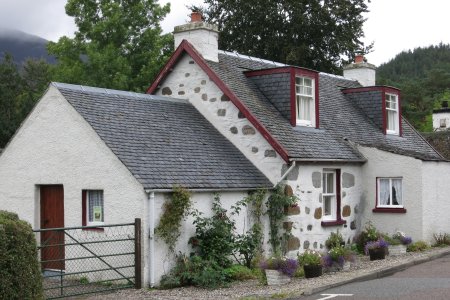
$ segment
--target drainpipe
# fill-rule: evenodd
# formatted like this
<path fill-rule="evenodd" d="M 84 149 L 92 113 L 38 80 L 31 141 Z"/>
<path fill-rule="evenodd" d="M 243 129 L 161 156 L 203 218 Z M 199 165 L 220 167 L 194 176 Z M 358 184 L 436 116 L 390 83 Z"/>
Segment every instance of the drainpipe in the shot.
<path fill-rule="evenodd" d="M 287 177 L 289 173 L 293 170 L 296 165 L 296 161 L 293 161 L 291 166 L 288 169 L 282 176 L 278 182 L 274 185 L 274 188 L 282 181 Z"/>
<path fill-rule="evenodd" d="M 154 287 L 155 285 L 155 250 L 154 239 L 155 223 L 154 216 L 155 204 L 154 206 L 155 200 L 155 194 L 153 191 L 148 193 L 148 211 L 149 233 L 149 251 L 148 255 L 149 269 L 149 283 L 150 287 Z"/>

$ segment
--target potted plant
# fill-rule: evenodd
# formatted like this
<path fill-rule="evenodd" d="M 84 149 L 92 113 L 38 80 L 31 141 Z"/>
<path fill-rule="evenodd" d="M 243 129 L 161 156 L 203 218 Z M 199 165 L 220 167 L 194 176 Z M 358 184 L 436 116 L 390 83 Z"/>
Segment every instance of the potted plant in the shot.
<path fill-rule="evenodd" d="M 349 270 L 351 265 L 355 260 L 355 256 L 352 250 L 346 247 L 341 246 L 337 246 L 328 251 L 327 255 L 323 256 L 323 265 L 327 271 L 332 271 Z"/>
<path fill-rule="evenodd" d="M 368 242 L 365 246 L 365 253 L 370 256 L 370 260 L 377 260 L 384 259 L 386 254 L 386 250 L 389 244 L 382 238 L 380 238 L 376 241 L 372 241 Z"/>
<path fill-rule="evenodd" d="M 320 252 L 313 250 L 306 250 L 303 254 L 299 255 L 298 256 L 298 261 L 301 266 L 303 266 L 305 277 L 306 278 L 310 278 L 317 277 L 322 275 L 322 255 Z"/>
<path fill-rule="evenodd" d="M 276 285 L 285 284 L 289 282 L 294 275 L 298 267 L 298 262 L 294 259 L 285 258 L 281 257 L 272 257 L 262 261 L 260 266 L 265 272 L 268 285 Z"/>
<path fill-rule="evenodd" d="M 325 243 L 325 246 L 330 250 L 335 247 L 342 246 L 342 247 L 345 246 L 345 242 L 342 235 L 341 235 L 338 230 L 336 233 L 332 232 L 331 232 L 329 237 L 328 238 Z"/>
<path fill-rule="evenodd" d="M 395 256 L 405 254 L 407 249 L 407 246 L 412 243 L 412 238 L 408 236 L 403 232 L 399 231 L 398 231 L 394 233 L 389 241 L 389 255 Z"/>

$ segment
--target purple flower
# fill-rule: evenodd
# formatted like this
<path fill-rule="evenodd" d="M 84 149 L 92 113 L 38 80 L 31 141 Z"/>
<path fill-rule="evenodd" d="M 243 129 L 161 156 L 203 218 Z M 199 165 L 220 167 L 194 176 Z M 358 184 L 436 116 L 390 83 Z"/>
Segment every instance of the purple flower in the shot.
<path fill-rule="evenodd" d="M 381 238 L 376 241 L 372 241 L 368 242 L 365 246 L 365 254 L 368 255 L 370 249 L 376 249 L 387 248 L 389 244 L 383 239 Z"/>
<path fill-rule="evenodd" d="M 412 238 L 407 236 L 401 238 L 401 243 L 404 245 L 408 245 L 412 243 Z"/>
<path fill-rule="evenodd" d="M 332 266 L 334 261 L 333 260 L 330 254 L 328 254 L 322 257 L 322 265 L 325 267 L 330 267 Z"/>
<path fill-rule="evenodd" d="M 280 264 L 280 268 L 279 271 L 290 277 L 294 276 L 295 273 L 298 267 L 298 263 L 297 260 L 293 259 L 287 259 Z"/>

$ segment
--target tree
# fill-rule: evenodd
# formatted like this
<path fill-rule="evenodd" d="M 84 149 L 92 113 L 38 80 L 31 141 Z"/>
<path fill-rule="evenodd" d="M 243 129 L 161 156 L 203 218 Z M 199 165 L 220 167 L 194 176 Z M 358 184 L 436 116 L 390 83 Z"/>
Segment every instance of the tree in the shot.
<path fill-rule="evenodd" d="M 161 35 L 162 31 L 159 23 L 170 10 L 170 4 L 161 7 L 156 0 L 69 0 L 66 6 L 66 13 L 75 18 L 75 22 L 78 28 L 74 38 L 63 37 L 56 43 L 49 43 L 48 49 L 50 54 L 54 55 L 58 61 L 55 70 L 55 79 L 64 82 L 127 90 L 142 91 L 147 88 L 152 79 L 157 73 L 172 51 L 172 35 Z"/>
<path fill-rule="evenodd" d="M 328 72 L 339 72 L 343 64 L 347 63 L 343 56 L 353 59 L 356 51 L 368 52 L 372 46 L 365 47 L 360 39 L 364 36 L 362 27 L 365 20 L 361 14 L 368 11 L 365 0 L 287 0 L 283 1 L 265 0 L 203 0 L 208 6 L 202 9 L 207 21 L 218 25 L 220 33 L 219 47 L 224 50 L 233 51 L 262 58 Z"/>

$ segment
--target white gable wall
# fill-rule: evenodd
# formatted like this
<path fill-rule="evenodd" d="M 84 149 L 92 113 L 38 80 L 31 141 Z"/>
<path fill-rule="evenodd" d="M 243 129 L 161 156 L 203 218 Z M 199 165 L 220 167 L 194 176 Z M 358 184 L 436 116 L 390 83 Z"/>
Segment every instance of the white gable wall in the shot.
<path fill-rule="evenodd" d="M 400 229 L 415 240 L 423 239 L 423 231 L 424 227 L 423 216 L 422 193 L 423 189 L 422 182 L 422 161 L 414 158 L 390 153 L 373 148 L 359 146 L 358 149 L 368 160 L 363 166 L 363 173 L 365 191 L 361 203 L 364 221 L 371 221 L 376 228 L 383 232 L 391 234 Z M 402 177 L 403 198 L 404 208 L 408 211 L 405 213 L 376 213 L 372 211 L 375 207 L 376 203 L 377 186 L 377 177 Z"/>
<path fill-rule="evenodd" d="M 433 113 L 432 117 L 433 121 L 433 129 L 436 130 L 445 130 L 449 128 L 450 128 L 450 112 L 441 112 L 437 113 Z M 445 120 L 446 127 L 441 127 L 441 120 Z"/>
<path fill-rule="evenodd" d="M 253 126 L 246 118 L 238 118 L 239 111 L 236 107 L 230 100 L 222 99 L 223 93 L 201 68 L 199 67 L 189 55 L 184 54 L 174 68 L 162 82 L 156 94 L 180 98 L 186 98 L 199 110 L 201 114 L 215 126 L 217 130 L 229 140 L 274 184 L 278 182 L 281 177 L 281 169 L 284 161 L 267 141 Z"/>
<path fill-rule="evenodd" d="M 424 217 L 423 226 L 424 230 L 423 235 L 424 240 L 434 241 L 433 236 L 434 234 L 445 233 L 450 234 L 450 219 L 449 215 L 450 209 L 450 162 L 423 162 L 423 171 L 422 175 L 423 187 L 422 195 L 423 203 L 423 211 Z"/>
<path fill-rule="evenodd" d="M 28 117 L 0 157 L 0 209 L 11 211 L 18 213 L 19 217 L 31 223 L 33 228 L 40 228 L 39 185 L 56 184 L 62 184 L 64 188 L 64 219 L 65 226 L 82 226 L 82 189 L 102 189 L 104 193 L 105 209 L 104 213 L 105 223 L 109 224 L 134 222 L 134 218 L 143 218 L 143 229 L 148 227 L 145 221 L 146 201 L 147 197 L 142 186 L 136 180 L 128 170 L 104 143 L 90 126 L 62 96 L 55 87 L 51 86 L 48 91 Z M 143 236 L 147 236 L 148 231 L 144 231 Z"/>

